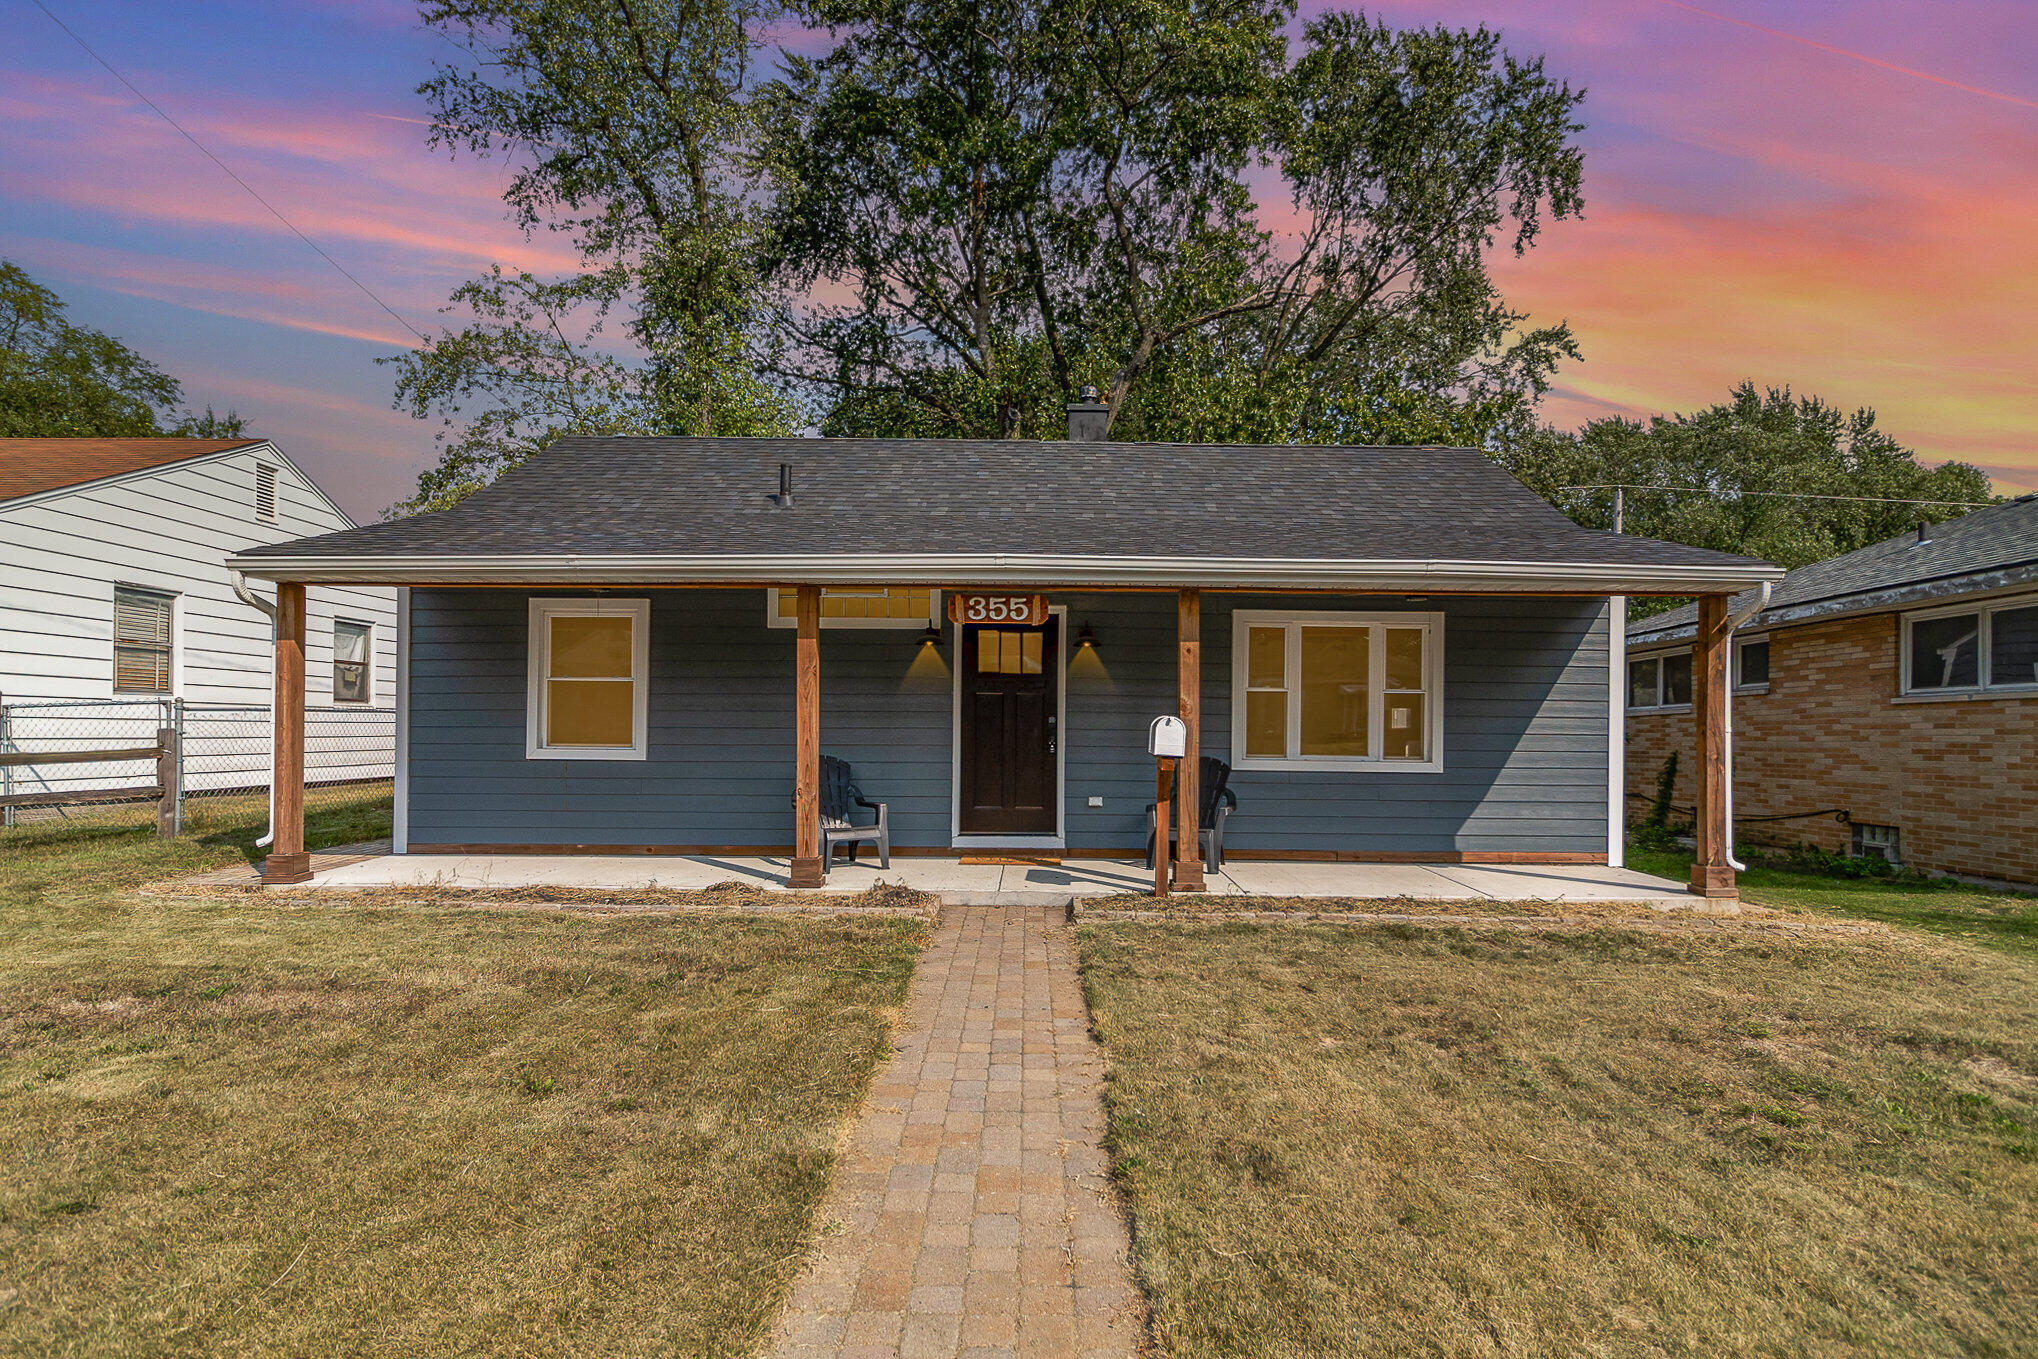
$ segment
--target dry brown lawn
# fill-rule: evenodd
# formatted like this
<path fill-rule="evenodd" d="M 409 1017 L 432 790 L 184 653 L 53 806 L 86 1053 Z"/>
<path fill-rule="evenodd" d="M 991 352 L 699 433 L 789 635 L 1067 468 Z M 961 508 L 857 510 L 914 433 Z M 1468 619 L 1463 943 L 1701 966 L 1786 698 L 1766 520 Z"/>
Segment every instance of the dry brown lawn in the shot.
<path fill-rule="evenodd" d="M 135 884 L 166 869 L 229 862 L 244 846 L 54 835 L 11 838 L 0 866 L 0 1352 L 42 1355 L 744 1354 L 753 1351 L 799 1265 L 838 1136 L 882 1054 L 925 928 L 909 918 L 631 915 L 137 894 Z"/>
<path fill-rule="evenodd" d="M 1878 927 L 1640 930 L 1609 921 L 1523 931 L 1496 924 L 1202 924 L 1101 920 L 1080 928 L 1084 978 L 1110 1062 L 1111 1146 L 1135 1217 L 1135 1262 L 1153 1301 L 1160 1352 L 1173 1356 L 1462 1355 L 2014 1355 L 2038 1353 L 2038 970 L 2028 958 Z"/>

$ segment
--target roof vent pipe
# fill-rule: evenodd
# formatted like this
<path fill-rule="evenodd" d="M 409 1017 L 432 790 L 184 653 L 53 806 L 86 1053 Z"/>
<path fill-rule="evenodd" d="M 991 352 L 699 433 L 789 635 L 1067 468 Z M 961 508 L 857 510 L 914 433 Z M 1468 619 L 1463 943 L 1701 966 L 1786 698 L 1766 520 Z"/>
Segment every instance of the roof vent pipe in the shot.
<path fill-rule="evenodd" d="M 1067 405 L 1067 439 L 1072 442 L 1095 442 L 1104 440 L 1108 432 L 1110 414 L 1108 406 L 1100 401 L 1097 388 L 1086 384 L 1079 392 L 1078 400 Z"/>
<path fill-rule="evenodd" d="M 1920 520 L 1916 527 L 1916 541 L 1920 544 L 1930 540 L 1931 534 L 1931 526 L 1929 522 Z"/>
<path fill-rule="evenodd" d="M 788 463 L 779 463 L 779 489 L 777 493 L 769 497 L 773 504 L 781 508 L 789 507 L 794 503 L 791 484 L 792 466 Z"/>

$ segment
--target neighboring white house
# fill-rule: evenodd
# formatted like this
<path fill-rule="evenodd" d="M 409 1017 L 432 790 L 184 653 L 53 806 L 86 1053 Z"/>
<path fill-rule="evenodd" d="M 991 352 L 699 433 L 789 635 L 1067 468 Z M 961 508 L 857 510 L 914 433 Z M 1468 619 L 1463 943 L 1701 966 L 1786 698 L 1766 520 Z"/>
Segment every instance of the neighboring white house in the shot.
<path fill-rule="evenodd" d="M 271 698 L 272 629 L 268 618 L 236 595 L 224 558 L 253 547 L 353 527 L 353 521 L 271 442 L 260 440 L 136 439 L 0 439 L 0 696 L 21 750 L 38 714 L 61 714 L 83 735 L 84 712 L 149 714 L 151 703 L 225 720 L 227 712 L 261 710 L 263 728 Z M 307 709 L 331 712 L 330 727 L 352 733 L 393 732 L 393 725 L 358 716 L 393 710 L 396 638 L 394 590 L 338 586 L 310 592 L 307 646 Z M 322 771 L 315 751 L 313 779 L 387 777 L 394 754 L 386 734 L 379 754 L 348 737 Z M 198 781 L 243 786 L 267 781 L 266 735 L 257 743 L 238 737 L 234 759 L 212 758 Z"/>

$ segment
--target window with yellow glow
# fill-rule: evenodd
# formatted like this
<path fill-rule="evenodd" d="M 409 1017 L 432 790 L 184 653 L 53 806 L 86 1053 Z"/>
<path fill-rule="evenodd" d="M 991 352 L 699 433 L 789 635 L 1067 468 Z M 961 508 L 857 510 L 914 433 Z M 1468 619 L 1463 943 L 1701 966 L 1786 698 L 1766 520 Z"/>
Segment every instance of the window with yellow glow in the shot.
<path fill-rule="evenodd" d="M 531 601 L 531 674 L 527 753 L 535 758 L 644 759 L 646 751 L 647 677 L 649 605 L 647 600 L 535 600 Z"/>
<path fill-rule="evenodd" d="M 926 587 L 822 587 L 820 617 L 822 628 L 922 629 L 940 621 L 937 612 L 940 592 Z M 794 627 L 797 621 L 797 590 L 790 588 L 768 590 L 767 623 L 774 627 Z"/>
<path fill-rule="evenodd" d="M 1436 613 L 1374 616 L 1313 611 L 1288 613 L 1240 609 L 1234 616 L 1233 764 L 1237 767 L 1334 769 L 1369 765 L 1424 770 L 1440 768 L 1441 714 L 1438 695 L 1443 620 Z"/>

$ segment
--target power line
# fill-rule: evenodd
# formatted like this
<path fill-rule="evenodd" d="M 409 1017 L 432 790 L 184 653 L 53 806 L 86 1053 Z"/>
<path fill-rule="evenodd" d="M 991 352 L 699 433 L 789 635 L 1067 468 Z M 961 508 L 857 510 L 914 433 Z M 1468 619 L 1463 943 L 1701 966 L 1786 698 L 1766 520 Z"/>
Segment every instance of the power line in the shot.
<path fill-rule="evenodd" d="M 429 343 L 428 337 L 385 302 L 364 283 L 314 242 L 230 167 L 202 144 L 180 124 L 102 57 L 40 0 L 31 1 L 88 55 L 211 161 L 306 245 L 421 342 Z"/>

